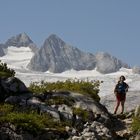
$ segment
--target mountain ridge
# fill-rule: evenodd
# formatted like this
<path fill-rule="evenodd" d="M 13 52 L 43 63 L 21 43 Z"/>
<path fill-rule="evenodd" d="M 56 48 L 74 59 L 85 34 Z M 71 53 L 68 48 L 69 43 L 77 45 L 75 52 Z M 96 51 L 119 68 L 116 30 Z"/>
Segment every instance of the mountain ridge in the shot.
<path fill-rule="evenodd" d="M 40 48 L 38 48 L 26 33 L 22 33 L 8 39 L 5 43 L 6 44 L 0 44 L 0 56 L 4 56 L 5 54 L 3 50 L 10 46 L 23 47 L 29 47 L 34 53 L 34 55 L 27 66 L 28 69 L 35 71 L 43 71 L 41 72 L 49 71 L 55 73 L 60 73 L 71 69 L 78 70 L 92 70 L 96 68 L 99 72 L 104 74 L 109 73 L 115 72 L 119 70 L 122 67 L 128 68 L 129 66 L 116 58 L 107 53 L 99 53 L 95 54 L 91 53 L 87 53 L 73 46 L 68 44 L 55 34 L 51 34 L 48 38 L 47 37 L 43 44 Z"/>
<path fill-rule="evenodd" d="M 127 67 L 128 69 L 128 65 L 126 64 L 125 64 L 116 58 L 107 53 L 100 53 L 100 58 L 97 54 L 95 55 L 91 53 L 87 53 L 82 51 L 81 50 L 66 43 L 60 38 L 56 35 L 52 34 L 45 40 L 43 45 L 40 49 L 33 57 L 30 62 L 28 66 L 29 69 L 37 71 L 41 71 L 43 72 L 48 71 L 56 73 L 60 73 L 67 70 L 71 69 L 78 70 L 92 70 L 96 68 L 97 66 L 97 70 L 102 73 L 104 73 L 104 74 L 118 71 L 121 67 Z"/>

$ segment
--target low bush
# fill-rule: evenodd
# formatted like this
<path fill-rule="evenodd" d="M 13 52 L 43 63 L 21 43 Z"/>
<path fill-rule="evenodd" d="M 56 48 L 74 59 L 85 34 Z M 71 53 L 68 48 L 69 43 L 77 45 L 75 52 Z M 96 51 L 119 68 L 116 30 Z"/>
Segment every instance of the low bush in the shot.
<path fill-rule="evenodd" d="M 0 77 L 11 77 L 15 76 L 15 71 L 12 69 L 8 68 L 6 63 L 2 63 L 0 60 Z"/>
<path fill-rule="evenodd" d="M 44 130 L 44 128 L 50 128 L 56 129 L 56 130 L 61 132 L 61 133 L 66 130 L 65 129 L 66 122 L 58 122 L 53 120 L 52 116 L 46 113 L 40 115 L 35 111 L 28 111 L 20 112 L 19 113 L 20 109 L 18 109 L 12 105 L 4 104 L 5 105 L 0 105 L 0 124 L 6 123 L 10 123 L 16 126 L 17 130 L 20 129 L 27 131 L 33 134 L 34 135 L 38 134 L 39 132 L 43 132 Z"/>
<path fill-rule="evenodd" d="M 35 93 L 39 93 L 44 92 L 44 93 L 48 91 L 64 91 L 77 92 L 91 97 L 95 100 L 98 101 L 100 100 L 99 95 L 98 96 L 100 82 L 98 81 L 90 81 L 86 80 L 88 81 L 76 80 L 68 80 L 64 81 L 60 81 L 54 82 L 51 83 L 42 81 L 41 83 L 37 82 L 34 82 L 30 84 L 29 89 L 30 90 Z"/>
<path fill-rule="evenodd" d="M 140 132 L 140 117 L 134 117 L 132 123 L 132 130 L 137 133 L 138 132 Z"/>

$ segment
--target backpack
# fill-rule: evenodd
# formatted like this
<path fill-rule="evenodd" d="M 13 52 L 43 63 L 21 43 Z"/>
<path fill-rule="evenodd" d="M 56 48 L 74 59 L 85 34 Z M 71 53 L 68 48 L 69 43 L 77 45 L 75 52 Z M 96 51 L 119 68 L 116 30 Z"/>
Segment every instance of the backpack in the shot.
<path fill-rule="evenodd" d="M 124 83 L 119 83 L 116 85 L 116 89 L 114 90 L 118 93 L 125 93 L 127 88 L 127 84 L 123 82 Z"/>

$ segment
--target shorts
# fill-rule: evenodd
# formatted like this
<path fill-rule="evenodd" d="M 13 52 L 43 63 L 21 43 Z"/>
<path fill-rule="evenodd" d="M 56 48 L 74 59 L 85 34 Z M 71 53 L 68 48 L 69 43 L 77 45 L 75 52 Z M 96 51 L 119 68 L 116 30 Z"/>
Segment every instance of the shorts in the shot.
<path fill-rule="evenodd" d="M 116 97 L 117 99 L 117 101 L 125 101 L 126 97 L 126 94 L 124 93 L 117 93 Z"/>

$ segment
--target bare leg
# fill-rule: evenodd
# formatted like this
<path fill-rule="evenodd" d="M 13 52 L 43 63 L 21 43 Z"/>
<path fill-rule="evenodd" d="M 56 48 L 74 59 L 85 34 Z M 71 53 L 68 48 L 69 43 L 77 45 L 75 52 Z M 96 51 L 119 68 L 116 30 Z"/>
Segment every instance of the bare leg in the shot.
<path fill-rule="evenodd" d="M 124 105 L 125 101 L 121 101 L 121 114 L 123 114 L 124 110 Z"/>
<path fill-rule="evenodd" d="M 115 106 L 114 114 L 116 114 L 119 106 L 120 105 L 120 101 L 117 101 L 116 108 Z"/>

